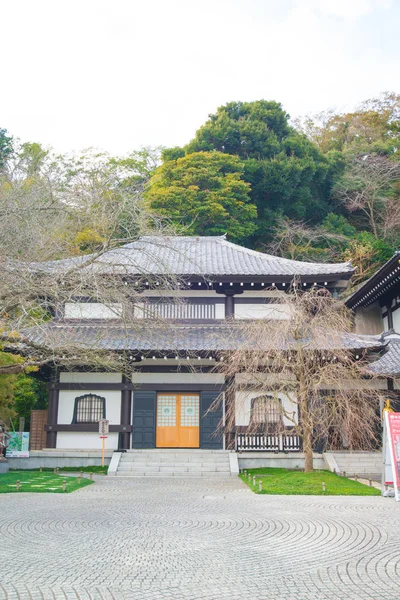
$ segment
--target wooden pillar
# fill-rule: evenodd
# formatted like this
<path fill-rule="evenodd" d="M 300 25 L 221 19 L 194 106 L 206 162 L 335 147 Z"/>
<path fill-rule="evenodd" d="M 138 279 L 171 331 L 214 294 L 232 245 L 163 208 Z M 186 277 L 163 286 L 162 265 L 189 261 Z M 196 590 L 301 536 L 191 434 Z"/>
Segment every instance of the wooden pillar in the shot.
<path fill-rule="evenodd" d="M 57 431 L 52 429 L 57 425 L 58 414 L 59 398 L 59 390 L 55 389 L 56 385 L 56 382 L 53 382 L 49 394 L 48 419 L 48 427 L 46 439 L 46 448 L 56 448 L 57 442 Z"/>
<path fill-rule="evenodd" d="M 131 409 L 132 401 L 131 403 L 132 394 L 131 390 L 127 388 L 130 383 L 127 377 L 123 375 L 122 382 L 127 387 L 121 391 L 121 424 L 123 428 L 120 441 L 120 449 L 126 450 L 130 448 L 130 432 L 123 429 L 131 425 Z"/>
<path fill-rule="evenodd" d="M 393 329 L 393 319 L 392 306 L 388 304 L 387 306 L 388 322 L 388 329 Z"/>
<path fill-rule="evenodd" d="M 234 318 L 235 316 L 235 305 L 234 296 L 235 292 L 226 291 L 224 292 L 225 296 L 225 318 Z"/>
<path fill-rule="evenodd" d="M 226 384 L 225 399 L 225 448 L 229 450 L 235 450 L 236 424 L 232 422 L 235 415 L 236 406 L 235 403 L 235 390 L 234 386 L 235 378 L 233 377 L 227 377 L 225 383 Z M 227 417 L 230 423 L 226 422 Z"/>

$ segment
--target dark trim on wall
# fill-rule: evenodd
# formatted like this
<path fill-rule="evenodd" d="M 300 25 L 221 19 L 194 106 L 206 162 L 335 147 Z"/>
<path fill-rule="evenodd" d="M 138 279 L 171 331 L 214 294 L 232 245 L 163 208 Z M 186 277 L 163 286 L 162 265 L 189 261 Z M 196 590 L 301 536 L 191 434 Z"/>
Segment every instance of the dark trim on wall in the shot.
<path fill-rule="evenodd" d="M 188 392 L 214 391 L 222 393 L 226 388 L 225 384 L 192 384 L 182 383 L 178 384 L 154 383 L 150 383 L 146 384 L 137 384 L 133 391 L 148 390 L 155 391 L 158 393 L 162 393 L 166 391 L 170 391 L 178 393 L 187 391 Z"/>
<path fill-rule="evenodd" d="M 45 425 L 44 428 L 48 433 L 54 433 L 60 431 L 65 432 L 69 431 L 76 432 L 99 432 L 99 427 L 98 423 L 78 423 L 76 424 L 69 424 L 71 425 L 63 424 Z M 131 432 L 132 428 L 131 424 L 127 425 L 110 425 L 108 430 L 112 433 L 117 432 L 124 432 L 126 431 Z"/>
<path fill-rule="evenodd" d="M 133 383 L 74 383 L 60 382 L 56 384 L 49 384 L 47 389 L 66 390 L 92 390 L 103 390 L 105 391 L 116 390 L 133 389 Z"/>

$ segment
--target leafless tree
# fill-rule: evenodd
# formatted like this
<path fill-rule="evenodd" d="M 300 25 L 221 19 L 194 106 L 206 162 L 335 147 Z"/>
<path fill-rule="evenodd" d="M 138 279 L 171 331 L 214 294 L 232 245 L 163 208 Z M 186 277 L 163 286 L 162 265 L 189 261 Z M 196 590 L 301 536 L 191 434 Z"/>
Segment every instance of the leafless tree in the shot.
<path fill-rule="evenodd" d="M 400 200 L 397 189 L 400 183 L 400 161 L 389 159 L 383 156 L 364 154 L 349 160 L 345 173 L 335 187 L 334 193 L 348 210 L 350 212 L 360 211 L 366 218 L 372 232 L 376 238 L 389 236 L 390 231 L 400 232 Z"/>
<path fill-rule="evenodd" d="M 124 360 L 129 361 L 129 357 L 107 350 L 101 339 L 106 336 L 106 329 L 99 327 L 96 339 L 78 341 L 74 335 L 55 338 L 55 329 L 49 326 L 56 323 L 65 305 L 79 298 L 93 299 L 115 314 L 122 335 L 138 325 L 138 315 L 135 303 L 146 279 L 145 275 L 135 277 L 136 285 L 130 285 L 130 274 L 135 271 L 135 265 L 130 263 L 129 252 L 122 246 L 146 235 L 158 235 L 158 244 L 164 244 L 165 236 L 174 232 L 167 222 L 148 210 L 142 198 L 142 183 L 125 185 L 117 166 L 97 157 L 89 162 L 73 161 L 47 160 L 45 155 L 39 169 L 28 172 L 16 167 L 0 177 L 0 266 L 2 274 L 0 281 L 0 350 L 9 354 L 9 364 L 1 364 L 0 373 L 11 374 L 35 369 L 47 363 L 68 365 L 91 364 L 110 369 L 121 368 Z M 159 277 L 159 289 L 168 289 L 175 284 L 170 276 Z"/>
<path fill-rule="evenodd" d="M 278 220 L 273 232 L 273 241 L 268 244 L 266 250 L 274 255 L 299 260 L 318 260 L 322 262 L 329 261 L 333 261 L 341 258 L 341 251 L 343 244 L 348 243 L 348 238 L 343 235 L 329 231 L 325 228 L 321 226 L 310 227 L 306 223 L 283 218 Z"/>
<path fill-rule="evenodd" d="M 306 472 L 313 470 L 313 445 L 318 439 L 327 440 L 334 446 L 344 440 L 347 447 L 367 449 L 375 446 L 377 442 L 377 429 L 380 393 L 368 369 L 368 346 L 374 346 L 350 333 L 351 327 L 349 316 L 341 304 L 335 302 L 326 290 L 301 292 L 295 287 L 290 294 L 285 295 L 282 307 L 282 319 L 231 323 L 229 329 L 233 347 L 238 348 L 229 353 L 221 354 L 217 369 L 225 374 L 232 383 L 227 395 L 236 399 L 226 404 L 225 430 L 234 431 L 237 412 L 249 411 L 249 395 L 256 396 L 266 403 L 258 407 L 256 413 L 250 410 L 247 433 L 280 434 L 298 435 L 302 438 Z M 281 402 L 282 397 L 286 398 L 286 403 Z"/>

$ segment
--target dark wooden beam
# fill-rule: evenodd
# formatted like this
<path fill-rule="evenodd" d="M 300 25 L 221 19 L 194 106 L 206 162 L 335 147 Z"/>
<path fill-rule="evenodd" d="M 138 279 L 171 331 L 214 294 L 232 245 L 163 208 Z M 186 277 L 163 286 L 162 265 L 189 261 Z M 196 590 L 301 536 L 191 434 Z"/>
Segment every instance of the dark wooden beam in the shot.
<path fill-rule="evenodd" d="M 58 432 L 99 432 L 99 427 L 98 423 L 78 423 L 76 424 L 63 424 L 45 425 L 44 428 L 48 433 Z M 130 433 L 132 430 L 132 425 L 110 425 L 108 430 L 112 433 L 118 432 L 126 432 Z"/>

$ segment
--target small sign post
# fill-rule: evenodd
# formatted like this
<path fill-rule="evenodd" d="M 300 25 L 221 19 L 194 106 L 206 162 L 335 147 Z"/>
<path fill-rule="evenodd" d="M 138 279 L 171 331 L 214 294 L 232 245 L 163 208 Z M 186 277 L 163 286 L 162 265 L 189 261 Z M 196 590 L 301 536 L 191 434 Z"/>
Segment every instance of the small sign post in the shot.
<path fill-rule="evenodd" d="M 104 455 L 105 453 L 105 440 L 108 436 L 109 430 L 109 420 L 103 419 L 99 421 L 99 430 L 100 438 L 102 442 L 102 467 L 104 467 L 105 459 Z"/>

